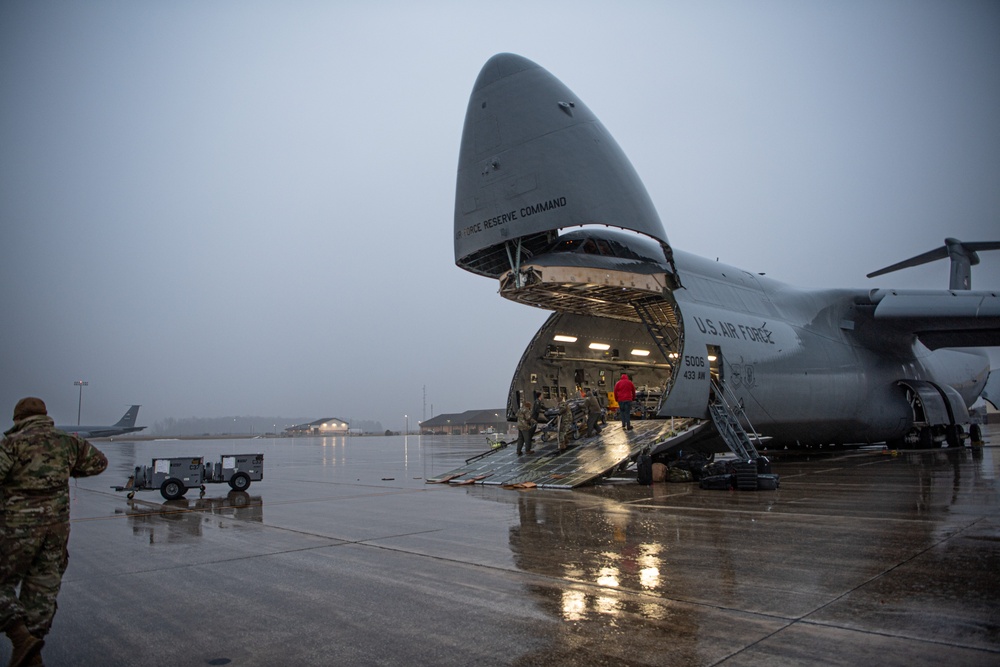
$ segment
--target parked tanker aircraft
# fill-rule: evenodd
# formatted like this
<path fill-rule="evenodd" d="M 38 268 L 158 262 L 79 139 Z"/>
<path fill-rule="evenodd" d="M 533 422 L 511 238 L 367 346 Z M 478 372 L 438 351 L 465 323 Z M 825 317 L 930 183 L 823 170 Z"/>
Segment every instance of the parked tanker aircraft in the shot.
<path fill-rule="evenodd" d="M 132 405 L 115 425 L 99 426 L 57 425 L 56 428 L 65 432 L 76 434 L 85 438 L 92 438 L 111 437 L 144 430 L 145 426 L 135 426 L 138 412 L 140 405 Z"/>
<path fill-rule="evenodd" d="M 549 72 L 521 56 L 500 53 L 489 60 L 480 73 L 468 102 L 458 165 L 454 230 L 455 261 L 460 268 L 498 280 L 503 298 L 552 311 L 524 352 L 512 380 L 506 408 L 511 419 L 522 396 L 538 391 L 549 402 L 583 389 L 610 390 L 623 371 L 631 375 L 648 416 L 710 419 L 714 405 L 728 397 L 731 409 L 778 446 L 889 442 L 897 446 L 963 443 L 966 432 L 978 430 L 969 414 L 985 388 L 991 368 L 984 346 L 1000 346 L 1000 291 L 945 290 L 847 289 L 806 290 L 672 248 L 642 181 L 616 142 L 583 102 Z M 993 249 L 1000 243 L 963 243 L 949 238 L 943 256 L 965 256 L 965 265 L 952 270 L 960 287 L 969 287 L 968 266 L 979 261 L 975 251 Z M 902 268 L 934 257 L 921 256 L 888 268 Z"/>

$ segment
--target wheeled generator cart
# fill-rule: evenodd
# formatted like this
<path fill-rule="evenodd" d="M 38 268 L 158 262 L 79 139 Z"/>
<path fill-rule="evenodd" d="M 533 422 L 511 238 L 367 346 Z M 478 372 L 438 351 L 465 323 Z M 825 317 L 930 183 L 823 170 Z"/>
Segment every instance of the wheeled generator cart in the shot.
<path fill-rule="evenodd" d="M 194 457 L 153 458 L 151 466 L 137 466 L 125 485 L 112 487 L 117 491 L 125 491 L 129 499 L 134 497 L 135 491 L 159 489 L 162 496 L 168 500 L 175 500 L 183 497 L 189 489 L 198 488 L 203 496 L 205 492 L 205 485 L 211 483 L 227 483 L 235 491 L 245 491 L 253 481 L 262 481 L 264 458 L 262 453 L 249 454 L 222 455 L 218 462 L 204 463 L 204 457 Z"/>

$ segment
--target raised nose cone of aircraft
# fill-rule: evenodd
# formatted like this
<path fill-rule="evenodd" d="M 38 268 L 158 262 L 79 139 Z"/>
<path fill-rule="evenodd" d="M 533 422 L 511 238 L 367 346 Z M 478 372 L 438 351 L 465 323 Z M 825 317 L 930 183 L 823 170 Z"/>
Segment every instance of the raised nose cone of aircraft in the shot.
<path fill-rule="evenodd" d="M 482 69 L 472 91 L 476 92 L 489 85 L 505 77 L 530 69 L 541 69 L 536 63 L 516 54 L 508 53 L 500 53 L 489 59 Z"/>
<path fill-rule="evenodd" d="M 511 257 L 537 254 L 549 247 L 562 228 L 584 225 L 604 225 L 632 230 L 667 244 L 662 224 L 645 188 L 628 159 L 607 130 L 575 94 L 548 71 L 521 56 L 506 53 L 493 56 L 482 69 L 469 99 L 460 150 L 455 205 L 455 262 L 464 269 L 495 278 L 513 268 Z"/>

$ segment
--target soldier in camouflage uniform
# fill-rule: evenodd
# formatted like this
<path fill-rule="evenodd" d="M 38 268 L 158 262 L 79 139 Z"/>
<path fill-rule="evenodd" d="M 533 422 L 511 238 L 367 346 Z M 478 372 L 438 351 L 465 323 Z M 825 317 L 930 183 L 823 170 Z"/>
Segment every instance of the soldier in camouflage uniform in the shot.
<path fill-rule="evenodd" d="M 14 643 L 10 666 L 41 664 L 40 653 L 44 638 L 51 627 L 62 576 L 68 563 L 69 514 L 68 477 L 90 476 L 104 471 L 108 463 L 105 455 L 82 438 L 56 430 L 42 400 L 29 397 L 18 402 L 14 411 L 14 424 L 0 443 L 0 588 L 0 626 Z M 15 594 L 20 583 L 20 595 Z"/>
<path fill-rule="evenodd" d="M 567 401 L 563 401 L 558 407 L 559 422 L 558 423 L 558 447 L 559 451 L 563 451 L 568 448 L 569 442 L 574 425 L 574 418 L 572 409 Z"/>
<path fill-rule="evenodd" d="M 524 400 L 516 415 L 517 419 L 518 437 L 516 443 L 516 453 L 518 456 L 522 455 L 522 446 L 526 444 L 528 455 L 533 453 L 532 446 L 531 429 L 537 422 L 532 416 L 532 405 L 530 401 Z"/>
<path fill-rule="evenodd" d="M 587 425 L 586 436 L 589 437 L 601 433 L 602 429 L 596 425 L 602 416 L 602 408 L 598 399 L 596 390 L 590 390 L 587 395 L 585 404 L 587 409 L 588 420 Z"/>
<path fill-rule="evenodd" d="M 541 399 L 541 394 L 537 391 L 533 391 L 533 397 L 534 401 L 532 405 L 531 416 L 535 423 L 530 428 L 528 433 L 527 440 L 530 449 L 533 437 L 536 433 L 539 424 L 543 421 L 542 417 L 545 410 L 545 407 Z"/>

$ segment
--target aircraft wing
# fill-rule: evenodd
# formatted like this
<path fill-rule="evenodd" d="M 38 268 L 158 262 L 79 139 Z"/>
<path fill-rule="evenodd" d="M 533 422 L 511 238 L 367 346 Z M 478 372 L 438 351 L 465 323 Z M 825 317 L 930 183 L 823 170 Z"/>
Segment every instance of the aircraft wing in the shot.
<path fill-rule="evenodd" d="M 898 332 L 908 332 L 916 335 L 927 348 L 1000 346 L 1000 293 L 988 291 L 946 290 L 890 290 L 876 289 L 869 294 L 871 303 L 875 305 L 874 322 L 886 325 Z"/>

